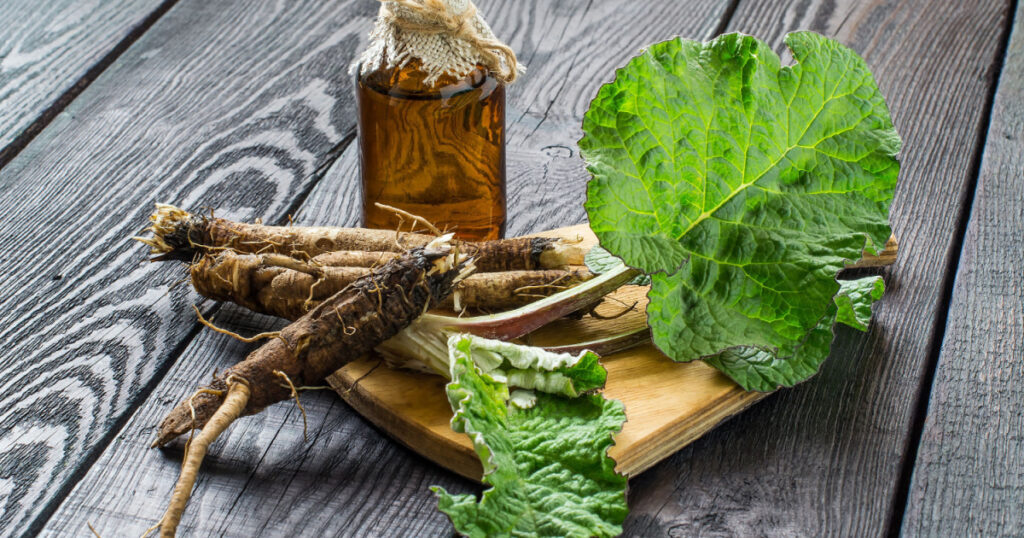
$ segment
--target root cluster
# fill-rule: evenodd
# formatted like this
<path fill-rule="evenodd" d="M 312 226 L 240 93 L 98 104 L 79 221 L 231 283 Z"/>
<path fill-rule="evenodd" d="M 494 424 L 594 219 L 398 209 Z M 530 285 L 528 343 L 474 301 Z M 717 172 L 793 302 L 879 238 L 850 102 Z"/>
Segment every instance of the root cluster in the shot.
<path fill-rule="evenodd" d="M 473 243 L 456 241 L 424 219 L 395 208 L 385 208 L 399 216 L 399 231 L 318 227 L 272 226 L 234 222 L 209 215 L 195 215 L 173 206 L 160 204 L 151 218 L 151 237 L 135 238 L 149 246 L 155 260 L 188 261 L 190 280 L 197 291 L 208 298 L 233 302 L 252 310 L 292 320 L 284 329 L 247 337 L 217 326 L 194 308 L 198 321 L 210 329 L 247 342 L 266 340 L 260 347 L 173 408 L 160 425 L 154 446 L 161 446 L 189 432 L 181 474 L 159 526 L 161 536 L 174 536 L 209 445 L 234 421 L 280 401 L 295 400 L 302 415 L 305 435 L 306 416 L 299 391 L 324 384 L 326 376 L 390 339 L 430 309 L 508 310 L 572 287 L 595 276 L 581 266 L 584 252 L 575 241 L 552 238 L 523 238 Z M 432 231 L 433 235 L 400 231 L 404 222 Z"/>

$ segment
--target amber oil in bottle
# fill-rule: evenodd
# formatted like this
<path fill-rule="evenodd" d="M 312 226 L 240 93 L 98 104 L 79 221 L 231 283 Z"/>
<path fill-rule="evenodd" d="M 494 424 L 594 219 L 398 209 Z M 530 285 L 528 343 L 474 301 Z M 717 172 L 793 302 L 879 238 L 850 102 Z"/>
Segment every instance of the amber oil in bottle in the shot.
<path fill-rule="evenodd" d="M 420 69 L 418 59 L 401 68 L 381 69 L 359 76 L 357 83 L 360 155 L 363 196 L 364 225 L 369 228 L 395 229 L 398 221 L 394 213 L 374 207 L 377 202 L 393 206 L 423 217 L 463 239 L 474 240 L 496 239 L 504 236 L 506 217 L 505 161 L 505 87 L 482 67 L 459 79 L 443 76 L 432 84 L 425 84 L 426 74 Z"/>

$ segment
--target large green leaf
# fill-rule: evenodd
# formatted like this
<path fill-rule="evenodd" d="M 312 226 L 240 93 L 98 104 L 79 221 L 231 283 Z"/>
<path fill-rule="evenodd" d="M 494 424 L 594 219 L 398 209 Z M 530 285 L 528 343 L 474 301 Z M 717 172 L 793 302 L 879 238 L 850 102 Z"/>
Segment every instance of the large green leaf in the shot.
<path fill-rule="evenodd" d="M 778 55 L 754 37 L 730 33 L 706 43 L 677 39 L 653 45 L 618 71 L 615 81 L 602 87 L 585 116 L 581 150 L 592 173 L 586 205 L 592 228 L 607 251 L 653 276 L 648 316 L 656 345 L 673 359 L 683 361 L 711 357 L 738 346 L 763 351 L 778 361 L 794 358 L 832 308 L 839 285 L 835 278 L 846 262 L 877 251 L 889 236 L 888 211 L 899 168 L 895 155 L 901 146 L 884 101 L 861 57 L 833 40 L 803 31 L 785 37 L 796 63 L 782 68 Z"/>
<path fill-rule="evenodd" d="M 484 482 L 492 486 L 479 501 L 474 495 L 452 495 L 439 487 L 432 488 L 439 495 L 439 508 L 447 514 L 458 532 L 472 537 L 515 536 L 613 536 L 622 532 L 621 525 L 627 515 L 626 478 L 614 472 L 614 461 L 605 454 L 612 444 L 612 435 L 620 430 L 625 418 L 622 403 L 595 395 L 585 395 L 573 398 L 537 392 L 530 397 L 511 398 L 504 378 L 483 372 L 474 362 L 468 337 L 450 341 L 452 380 L 446 390 L 455 415 L 452 420 L 453 429 L 469 434 L 484 467 Z M 591 367 L 603 370 L 597 363 Z"/>

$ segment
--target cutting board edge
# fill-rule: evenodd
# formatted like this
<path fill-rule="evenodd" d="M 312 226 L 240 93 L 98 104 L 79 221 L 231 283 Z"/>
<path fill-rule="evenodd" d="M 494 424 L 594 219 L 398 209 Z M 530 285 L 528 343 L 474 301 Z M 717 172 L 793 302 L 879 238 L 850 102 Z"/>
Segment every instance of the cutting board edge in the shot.
<path fill-rule="evenodd" d="M 631 457 L 627 455 L 616 460 L 616 470 L 631 478 L 636 476 L 651 468 L 676 452 L 697 440 L 729 419 L 742 412 L 771 393 L 748 392 L 738 388 L 708 404 L 704 413 L 696 414 L 684 421 L 669 423 L 656 434 L 635 445 Z"/>
<path fill-rule="evenodd" d="M 411 420 L 401 420 L 402 415 L 394 410 L 379 404 L 379 400 L 366 393 L 356 381 L 362 376 L 353 379 L 347 376 L 348 371 L 341 369 L 330 375 L 327 379 L 328 385 L 340 395 L 343 400 L 374 426 L 406 448 L 440 466 L 471 480 L 480 482 L 483 471 L 482 466 L 470 442 L 469 437 L 462 434 L 465 442 L 452 445 L 431 429 Z"/>

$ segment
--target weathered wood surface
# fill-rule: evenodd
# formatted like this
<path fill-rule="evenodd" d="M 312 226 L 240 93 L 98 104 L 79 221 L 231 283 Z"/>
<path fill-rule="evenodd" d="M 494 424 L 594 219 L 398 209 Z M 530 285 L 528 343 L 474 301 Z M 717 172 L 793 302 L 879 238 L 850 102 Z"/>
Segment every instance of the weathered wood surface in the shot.
<path fill-rule="evenodd" d="M 103 2 L 84 2 L 73 0 L 42 2 L 35 0 L 6 0 L 0 4 L 0 122 L 0 165 L 6 162 L 65 105 L 145 29 L 174 0 L 114 0 Z"/>
<path fill-rule="evenodd" d="M 1024 276 L 1020 264 L 1024 251 L 1024 41 L 1024 8 L 1018 8 L 1015 26 L 994 103 L 983 159 L 946 323 L 946 328 L 913 474 L 903 531 L 908 536 L 1005 536 L 1019 534 L 1024 528 L 1024 416 L 1021 411 L 1024 400 Z"/>
<path fill-rule="evenodd" d="M 91 521 L 104 536 L 138 533 L 158 518 L 177 475 L 181 445 L 163 452 L 144 450 L 161 415 L 217 367 L 225 367 L 251 348 L 216 335 L 195 333 L 188 307 L 196 298 L 182 286 L 167 295 L 165 285 L 183 274 L 171 267 L 139 264 L 140 250 L 122 241 L 144 221 L 151 200 L 230 208 L 232 217 L 277 220 L 298 208 L 301 222 L 352 224 L 357 219 L 353 145 L 318 184 L 316 168 L 330 163 L 353 135 L 350 79 L 342 71 L 366 31 L 375 6 L 370 2 L 256 2 L 241 6 L 182 0 L 99 78 L 0 174 L 0 307 L 0 370 L 4 375 L 0 412 L 0 534 L 31 533 L 46 521 L 48 535 L 84 535 Z M 897 3 L 815 0 L 808 2 L 741 1 L 730 26 L 778 43 L 787 30 L 809 28 L 837 36 L 866 57 L 891 105 L 907 150 L 893 218 L 906 255 L 886 275 L 889 289 L 869 336 L 840 331 L 834 356 L 818 379 L 770 398 L 631 483 L 629 535 L 724 534 L 875 535 L 899 528 L 903 500 L 899 491 L 921 387 L 929 385 L 927 362 L 941 333 L 942 303 L 970 190 L 1010 3 L 920 0 Z M 329 393 L 308 393 L 302 398 L 310 417 L 311 442 L 303 443 L 300 414 L 292 404 L 282 404 L 238 423 L 211 451 L 182 528 L 196 535 L 433 535 L 451 532 L 425 487 L 436 483 L 458 492 L 475 488 L 384 438 Z M 600 83 L 642 45 L 675 35 L 707 38 L 731 7 L 725 2 L 478 2 L 500 36 L 508 38 L 532 70 L 509 94 L 510 234 L 581 222 L 585 172 L 576 152 L 580 116 Z M 969 463 L 1019 467 L 1019 417 L 1013 416 L 1012 376 L 1020 367 L 1006 358 L 990 374 L 991 391 L 967 396 L 1001 397 L 998 416 L 974 407 L 973 429 L 995 416 L 1009 437 L 982 445 L 993 458 Z M 905 530 L 922 532 L 967 497 L 941 497 L 952 484 L 918 473 Z M 985 475 L 974 484 L 990 503 L 1013 502 L 1017 474 Z M 945 440 L 934 437 L 946 423 L 935 417 L 921 444 L 922 463 L 952 464 Z M 975 371 L 964 368 L 941 375 L 933 397 L 949 394 L 945 406 L 966 405 L 959 385 Z M 263 330 L 273 322 L 224 306 L 219 323 L 246 332 Z M 1020 311 L 974 309 L 962 298 L 962 312 L 996 316 L 1019 329 Z M 984 325 L 965 321 L 959 339 L 977 334 Z M 992 237 L 993 245 L 1013 248 L 1013 235 Z M 992 195 L 992 209 L 1021 190 Z M 1012 510 L 989 524 L 1015 523 Z M 996 233 L 978 223 L 978 237 Z"/>
<path fill-rule="evenodd" d="M 182 276 L 179 268 L 143 262 L 144 250 L 126 239 L 143 226 L 155 200 L 230 208 L 232 216 L 280 220 L 316 181 L 318 167 L 331 159 L 333 147 L 353 136 L 351 81 L 337 58 L 349 58 L 359 47 L 374 7 L 363 2 L 274 2 L 217 3 L 189 0 L 169 10 L 0 173 L 0 342 L 0 494 L 0 534 L 30 534 L 39 528 L 180 354 L 197 325 L 187 313 L 196 296 L 181 286 L 168 293 L 167 285 Z M 103 507 L 132 483 L 111 481 L 95 506 Z M 85 534 L 84 517 L 63 528 L 70 534 Z M 178 392 L 158 396 L 175 401 Z"/>
<path fill-rule="evenodd" d="M 212 447 L 182 524 L 181 532 L 199 536 L 310 535 L 421 536 L 451 533 L 446 518 L 437 511 L 428 484 L 440 484 L 452 491 L 470 492 L 476 487 L 422 459 L 379 434 L 330 393 L 304 395 L 303 399 L 309 418 L 310 444 L 302 440 L 301 418 L 295 406 L 286 402 L 236 424 Z M 500 37 L 509 39 L 527 64 L 536 64 L 530 74 L 509 90 L 510 233 L 524 233 L 581 221 L 585 175 L 574 153 L 581 113 L 601 83 L 611 80 L 614 68 L 645 44 L 680 34 L 701 38 L 708 36 L 729 7 L 725 0 L 709 0 L 684 4 L 668 1 L 624 5 L 616 0 L 593 1 L 582 5 L 535 0 L 531 2 L 477 2 Z M 139 533 L 160 518 L 180 466 L 180 447 L 163 452 L 143 449 L 151 440 L 152 428 L 169 408 L 208 378 L 214 366 L 224 367 L 244 356 L 244 347 L 223 348 L 225 336 L 203 333 L 193 342 L 50 519 L 45 532 L 60 535 L 80 534 L 89 520 L 103 535 Z M 300 206 L 291 208 L 300 223 L 350 225 L 358 221 L 354 146 L 350 146 Z M 302 26 L 348 28 L 359 34 L 368 32 L 372 2 L 360 2 L 360 18 L 353 19 L 335 2 L 323 2 L 315 9 L 304 3 L 306 22 L 276 21 L 259 6 L 249 8 L 238 25 L 258 34 L 309 34 L 305 43 L 327 38 Z M 237 199 L 237 183 L 197 192 L 172 192 L 159 198 L 181 204 L 239 208 L 237 217 L 280 216 L 281 205 L 269 205 L 257 195 Z M 299 69 L 309 77 L 323 77 L 325 86 L 349 82 L 324 75 L 348 64 L 352 50 L 334 50 L 329 62 Z M 266 329 L 268 320 L 225 306 L 219 323 L 246 332 Z M 188 306 L 193 295 L 170 295 L 177 300 L 162 310 L 168 323 L 194 327 Z M 338 100 L 328 117 L 335 127 L 350 108 L 350 96 L 331 91 L 324 100 Z M 203 48 L 213 66 L 239 59 L 222 45 Z M 232 163 L 206 159 L 194 168 L 210 176 L 223 176 Z M 160 270 L 151 278 L 154 289 L 165 290 L 156 283 L 172 282 L 181 271 Z M 208 101 L 224 98 L 181 89 L 175 99 Z M 138 202 L 125 210 L 137 225 L 146 209 Z M 168 26 L 163 32 L 189 31 L 182 41 L 202 42 L 190 32 L 206 31 Z M 532 169 L 548 151 L 547 176 Z M 209 132 L 177 133 L 195 141 L 214 136 Z M 276 89 L 285 96 L 303 83 L 294 80 L 295 87 L 281 83 Z M 312 132 L 295 134 L 297 144 L 304 144 Z M 168 13 L 197 8 L 188 1 Z M 141 253 L 132 249 L 124 258 L 137 261 Z M 211 27 L 225 24 L 224 19 L 201 22 Z M 294 112 L 281 110 L 281 120 L 288 119 Z M 214 68 L 195 60 L 203 71 Z M 253 21 L 276 25 L 269 30 Z M 161 71 L 168 67 L 154 64 L 150 69 Z M 547 196 L 541 204 L 530 197 Z M 564 146 L 549 149 L 552 140 Z M 231 70 L 230 77 L 247 76 Z M 275 55 L 263 61 L 280 61 Z M 163 29 L 163 20 L 152 31 Z M 296 29 L 281 30 L 288 23 Z"/>
<path fill-rule="evenodd" d="M 1007 28 L 1009 2 L 955 2 L 920 0 L 900 2 L 818 1 L 812 2 L 742 1 L 729 27 L 759 36 L 782 49 L 781 38 L 786 31 L 809 28 L 837 38 L 864 55 L 892 109 L 896 126 L 903 138 L 902 171 L 891 218 L 903 252 L 895 266 L 883 272 L 888 288 L 867 336 L 841 328 L 830 359 L 816 379 L 767 399 L 631 482 L 629 530 L 644 536 L 734 535 L 739 536 L 878 536 L 898 527 L 903 505 L 898 486 L 905 467 L 916 404 L 936 337 L 942 332 L 935 324 L 942 311 L 942 296 L 952 269 L 948 260 L 958 247 L 956 239 L 976 169 L 975 156 L 983 140 L 988 94 L 998 71 L 1001 40 Z"/>

